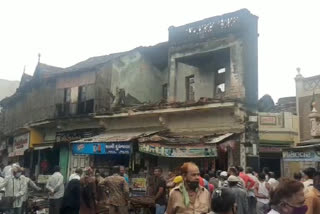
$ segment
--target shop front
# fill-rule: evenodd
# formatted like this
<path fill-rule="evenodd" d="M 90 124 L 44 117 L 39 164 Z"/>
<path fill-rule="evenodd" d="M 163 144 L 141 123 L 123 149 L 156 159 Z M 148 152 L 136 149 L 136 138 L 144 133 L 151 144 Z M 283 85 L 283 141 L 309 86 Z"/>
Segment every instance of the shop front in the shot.
<path fill-rule="evenodd" d="M 78 168 L 84 168 L 89 166 L 99 171 L 105 175 L 110 175 L 112 167 L 118 165 L 122 165 L 128 167 L 130 163 L 130 155 L 132 150 L 132 146 L 130 142 L 82 142 L 80 143 L 75 141 L 72 145 L 72 159 L 71 157 L 72 162 L 70 166 L 72 172 L 73 171 Z"/>
<path fill-rule="evenodd" d="M 218 134 L 210 134 L 198 136 L 191 135 L 179 135 L 169 132 L 164 132 L 147 137 L 139 138 L 139 151 L 141 154 L 142 166 L 146 167 L 149 171 L 158 166 L 163 168 L 165 173 L 176 170 L 185 162 L 189 162 L 190 161 L 196 163 L 199 167 L 201 172 L 206 173 L 220 169 L 222 170 L 226 170 L 228 166 L 240 161 L 239 152 L 240 147 L 239 144 L 239 135 L 234 133 Z"/>
<path fill-rule="evenodd" d="M 100 130 L 99 128 L 86 128 L 84 129 L 76 129 L 68 131 L 64 131 L 56 132 L 55 139 L 55 144 L 54 148 L 55 148 L 58 154 L 58 165 L 61 167 L 61 171 L 66 181 L 70 174 L 69 173 L 70 155 L 72 149 L 71 146 L 71 142 L 74 141 L 95 136 L 95 135 L 99 134 Z"/>
<path fill-rule="evenodd" d="M 264 167 L 268 167 L 270 171 L 274 172 L 276 175 L 276 177 L 281 177 L 282 175 L 282 171 L 281 167 L 283 160 L 282 154 L 282 150 L 290 148 L 291 143 L 285 144 L 281 144 L 277 142 L 266 144 L 262 144 L 260 141 L 259 150 L 259 154 L 260 158 L 259 162 L 261 170 Z"/>
<path fill-rule="evenodd" d="M 310 146 L 304 146 L 296 147 L 288 149 L 284 149 L 283 154 L 283 165 L 282 169 L 283 171 L 283 175 L 286 177 L 293 177 L 294 172 L 300 172 L 306 168 L 311 167 L 313 167 L 317 169 L 315 170 L 320 170 L 320 145 L 312 145 Z"/>
<path fill-rule="evenodd" d="M 150 171 L 157 166 L 163 168 L 165 175 L 169 171 L 173 171 L 178 169 L 183 163 L 191 161 L 197 164 L 201 171 L 208 171 L 214 167 L 217 156 L 217 152 L 216 145 L 200 144 L 190 144 L 184 145 L 174 144 L 152 143 L 139 143 L 139 150 L 142 154 L 143 165 Z"/>

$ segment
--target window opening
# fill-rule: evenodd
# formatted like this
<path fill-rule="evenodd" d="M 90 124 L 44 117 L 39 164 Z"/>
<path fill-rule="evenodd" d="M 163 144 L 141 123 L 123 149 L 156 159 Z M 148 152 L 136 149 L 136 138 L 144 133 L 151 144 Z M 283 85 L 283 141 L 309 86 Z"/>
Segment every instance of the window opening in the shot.
<path fill-rule="evenodd" d="M 194 75 L 193 75 L 186 77 L 186 100 L 189 101 L 194 101 L 195 99 L 195 82 Z"/>

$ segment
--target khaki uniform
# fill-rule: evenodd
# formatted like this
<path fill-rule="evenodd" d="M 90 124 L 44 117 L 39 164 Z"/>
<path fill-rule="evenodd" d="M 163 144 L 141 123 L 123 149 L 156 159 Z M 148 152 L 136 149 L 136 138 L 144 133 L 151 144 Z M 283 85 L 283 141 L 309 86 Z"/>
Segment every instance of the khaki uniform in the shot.
<path fill-rule="evenodd" d="M 188 207 L 185 206 L 183 194 L 180 188 L 181 184 L 180 185 L 172 189 L 172 191 L 170 192 L 168 204 L 166 214 L 206 214 L 210 212 L 210 205 L 211 201 L 210 194 L 204 187 L 199 187 L 194 198 L 189 196 L 190 200 L 190 203 Z"/>

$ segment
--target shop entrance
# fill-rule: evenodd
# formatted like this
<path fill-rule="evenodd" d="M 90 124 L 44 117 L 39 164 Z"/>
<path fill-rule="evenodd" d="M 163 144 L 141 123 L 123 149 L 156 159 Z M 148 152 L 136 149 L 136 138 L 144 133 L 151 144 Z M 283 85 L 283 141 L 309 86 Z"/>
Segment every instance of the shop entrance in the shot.
<path fill-rule="evenodd" d="M 270 171 L 274 172 L 277 178 L 281 176 L 281 159 L 279 158 L 269 158 L 261 157 L 260 160 L 260 167 L 261 171 L 264 167 L 268 167 Z"/>

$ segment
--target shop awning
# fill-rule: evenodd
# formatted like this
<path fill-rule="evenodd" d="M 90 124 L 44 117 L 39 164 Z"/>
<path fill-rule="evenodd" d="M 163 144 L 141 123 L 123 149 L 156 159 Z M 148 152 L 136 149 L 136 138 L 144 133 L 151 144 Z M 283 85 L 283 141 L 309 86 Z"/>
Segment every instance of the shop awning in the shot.
<path fill-rule="evenodd" d="M 209 141 L 205 143 L 211 144 L 215 144 L 221 142 L 226 139 L 234 135 L 234 133 L 227 133 L 222 135 L 213 138 Z"/>
<path fill-rule="evenodd" d="M 33 149 L 36 150 L 53 149 L 52 148 L 54 147 L 54 143 L 43 143 L 39 144 L 33 144 Z"/>
<path fill-rule="evenodd" d="M 127 155 L 131 153 L 132 147 L 131 141 L 132 141 L 142 136 L 147 136 L 156 133 L 160 131 L 159 129 L 148 129 L 150 130 L 142 129 L 131 129 L 129 130 L 115 130 L 92 137 L 79 140 L 71 142 L 72 144 L 72 153 L 77 154 L 98 155 L 113 154 L 120 155 L 118 154 Z"/>
<path fill-rule="evenodd" d="M 165 134 L 155 134 L 144 137 L 140 137 L 139 140 L 140 143 L 151 142 L 165 143 L 172 144 L 197 144 L 201 143 L 210 144 L 216 144 L 224 141 L 228 138 L 234 135 L 236 133 L 216 134 L 196 136 L 189 135 L 183 134 L 179 134 L 167 133 Z"/>
<path fill-rule="evenodd" d="M 186 134 L 180 134 L 167 132 L 165 133 L 161 133 L 139 138 L 139 151 L 145 153 L 157 156 L 169 157 L 188 158 L 217 157 L 217 144 L 221 142 L 226 142 L 226 140 L 232 137 L 236 133 L 215 134 L 217 133 L 194 136 L 193 137 L 192 133 Z"/>

